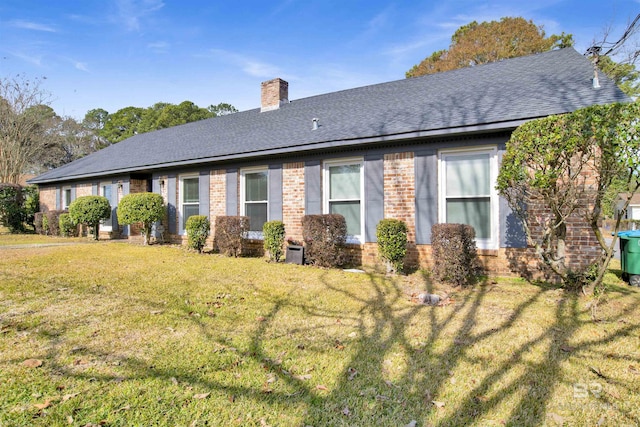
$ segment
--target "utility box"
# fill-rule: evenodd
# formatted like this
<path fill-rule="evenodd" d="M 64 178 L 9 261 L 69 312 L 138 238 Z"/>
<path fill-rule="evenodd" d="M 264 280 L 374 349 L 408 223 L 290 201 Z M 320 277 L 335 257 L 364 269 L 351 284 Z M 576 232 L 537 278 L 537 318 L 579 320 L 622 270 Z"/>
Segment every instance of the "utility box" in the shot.
<path fill-rule="evenodd" d="M 286 249 L 285 263 L 288 263 L 302 265 L 304 261 L 304 250 L 303 246 L 295 245 L 288 245 Z"/>

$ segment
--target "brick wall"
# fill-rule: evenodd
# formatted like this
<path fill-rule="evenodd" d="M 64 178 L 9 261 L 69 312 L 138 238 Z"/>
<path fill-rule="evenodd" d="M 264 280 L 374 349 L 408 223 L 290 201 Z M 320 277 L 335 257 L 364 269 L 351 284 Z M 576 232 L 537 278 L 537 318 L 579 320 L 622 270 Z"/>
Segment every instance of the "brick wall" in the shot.
<path fill-rule="evenodd" d="M 222 216 L 226 215 L 226 170 L 212 170 L 210 173 L 210 201 L 209 214 L 211 229 L 210 236 L 207 242 L 208 245 L 213 245 L 213 239 L 215 235 L 215 218 L 218 216 Z"/>
<path fill-rule="evenodd" d="M 76 198 L 93 195 L 92 194 L 92 184 L 90 183 L 87 183 L 83 184 L 78 184 L 76 187 L 75 193 Z"/>
<path fill-rule="evenodd" d="M 285 240 L 302 241 L 302 219 L 305 214 L 305 195 L 304 172 L 304 162 L 297 162 L 283 164 L 283 221 L 285 225 L 286 235 Z"/>
<path fill-rule="evenodd" d="M 54 210 L 56 210 L 56 186 L 39 186 L 39 193 L 40 211 L 44 212 Z"/>

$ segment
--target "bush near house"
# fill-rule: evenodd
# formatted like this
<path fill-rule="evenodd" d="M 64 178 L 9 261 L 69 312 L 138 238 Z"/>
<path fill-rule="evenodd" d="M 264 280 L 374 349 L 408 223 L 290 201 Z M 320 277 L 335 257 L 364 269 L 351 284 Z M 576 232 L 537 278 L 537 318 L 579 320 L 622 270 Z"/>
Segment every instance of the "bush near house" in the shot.
<path fill-rule="evenodd" d="M 457 285 L 468 285 L 473 283 L 480 272 L 480 265 L 476 250 L 475 239 L 475 230 L 471 226 L 464 224 L 435 224 L 432 228 L 432 256 L 433 274 L 435 279 L 441 281 L 451 283 Z"/>
<path fill-rule="evenodd" d="M 44 226 L 45 214 L 42 212 L 36 212 L 34 215 L 34 227 L 36 234 L 44 235 L 45 234 Z"/>
<path fill-rule="evenodd" d="M 208 216 L 198 215 L 192 215 L 187 220 L 185 227 L 188 238 L 188 247 L 196 250 L 202 254 L 202 250 L 206 243 L 206 239 L 208 238 L 210 230 L 210 222 Z"/>
<path fill-rule="evenodd" d="M 78 198 L 69 205 L 69 213 L 75 222 L 80 224 L 84 224 L 92 228 L 94 240 L 98 240 L 99 234 L 99 226 L 101 221 L 109 218 L 111 214 L 111 207 L 107 198 L 102 196 L 83 196 Z M 50 221 L 50 226 L 52 225 Z"/>
<path fill-rule="evenodd" d="M 144 238 L 144 245 L 149 244 L 151 235 L 152 228 L 154 223 L 162 220 L 165 214 L 164 200 L 160 194 L 148 192 L 126 194 L 118 204 L 118 223 L 125 225 L 129 225 L 138 223 L 141 224 L 142 231 Z"/>
<path fill-rule="evenodd" d="M 389 272 L 403 273 L 404 263 L 407 251 L 407 226 L 405 222 L 397 219 L 383 219 L 377 224 L 376 231 L 376 235 L 377 239 L 379 256 L 386 262 Z"/>
<path fill-rule="evenodd" d="M 337 267 L 343 265 L 345 261 L 345 256 L 344 249 L 346 242 L 347 231 L 345 218 L 341 215 L 337 214 L 324 214 L 322 215 L 305 215 L 302 220 L 303 232 L 303 239 L 305 247 L 305 260 L 312 264 L 323 267 Z"/>
<path fill-rule="evenodd" d="M 43 213 L 42 222 L 43 220 L 42 230 L 43 228 L 43 234 L 54 236 L 60 236 L 60 230 L 59 223 L 60 225 L 59 217 L 63 214 L 69 212 L 65 210 L 52 210 Z"/>
<path fill-rule="evenodd" d="M 246 234 L 249 230 L 249 217 L 245 216 L 217 216 L 215 220 L 215 224 L 214 247 L 217 247 L 220 252 L 227 255 L 237 257 L 242 254 L 243 244 Z"/>
<path fill-rule="evenodd" d="M 76 237 L 77 231 L 77 223 L 73 219 L 69 213 L 66 212 L 59 215 L 58 220 L 60 236 L 64 237 Z"/>
<path fill-rule="evenodd" d="M 285 226 L 283 222 L 278 220 L 267 221 L 263 226 L 264 248 L 268 254 L 270 261 L 279 262 L 282 257 L 284 250 L 283 248 L 285 235 Z"/>
<path fill-rule="evenodd" d="M 23 188 L 23 203 L 22 205 L 24 217 L 24 221 L 29 225 L 35 229 L 35 214 L 39 211 L 40 207 L 39 200 L 39 188 L 35 185 L 30 185 Z"/>
<path fill-rule="evenodd" d="M 8 228 L 11 233 L 19 233 L 24 231 L 24 225 L 25 215 L 22 207 L 23 201 L 22 187 L 20 185 L 7 183 L 2 183 L 0 186 L 0 222 L 3 226 Z"/>

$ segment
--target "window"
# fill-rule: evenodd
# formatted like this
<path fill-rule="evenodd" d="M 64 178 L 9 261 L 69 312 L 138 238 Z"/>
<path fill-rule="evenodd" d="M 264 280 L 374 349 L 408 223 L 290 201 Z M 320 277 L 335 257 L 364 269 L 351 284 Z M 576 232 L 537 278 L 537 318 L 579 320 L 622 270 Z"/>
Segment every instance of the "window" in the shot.
<path fill-rule="evenodd" d="M 114 207 L 113 204 L 114 204 L 112 196 L 112 184 L 108 182 L 100 183 L 99 190 L 99 194 L 107 199 L 112 208 Z M 102 221 L 100 227 L 105 231 L 111 231 L 112 225 L 111 214 L 108 218 Z"/>
<path fill-rule="evenodd" d="M 476 235 L 476 242 L 479 248 L 497 248 L 497 221 L 497 207 L 498 199 L 495 187 L 497 168 L 497 148 L 484 148 L 484 149 L 461 151 L 444 151 L 440 153 L 440 222 L 469 224 L 474 227 Z"/>
<path fill-rule="evenodd" d="M 324 167 L 324 212 L 334 214 L 342 214 L 345 218 L 347 227 L 348 241 L 355 242 L 362 242 L 364 221 L 364 205 L 362 200 L 363 188 L 363 163 L 361 159 L 347 160 L 325 162 Z"/>
<path fill-rule="evenodd" d="M 181 229 L 184 234 L 187 219 L 191 216 L 195 215 L 199 215 L 199 176 L 185 176 L 180 178 L 180 213 L 181 217 L 180 219 Z"/>
<path fill-rule="evenodd" d="M 268 170 L 264 168 L 259 169 L 247 169 L 241 171 L 241 215 L 249 217 L 249 230 L 251 238 L 262 238 L 262 232 L 264 223 L 268 221 Z"/>
<path fill-rule="evenodd" d="M 62 192 L 62 210 L 67 210 L 69 206 L 72 202 L 72 195 L 71 188 L 69 187 L 63 187 Z"/>

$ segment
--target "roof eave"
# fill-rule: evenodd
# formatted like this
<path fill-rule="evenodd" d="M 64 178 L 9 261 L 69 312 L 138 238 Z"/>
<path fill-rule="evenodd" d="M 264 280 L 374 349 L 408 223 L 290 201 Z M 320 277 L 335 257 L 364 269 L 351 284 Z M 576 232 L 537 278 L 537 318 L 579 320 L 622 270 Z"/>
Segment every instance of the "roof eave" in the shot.
<path fill-rule="evenodd" d="M 530 118 L 464 126 L 424 130 L 393 134 L 350 139 L 334 140 L 294 145 L 286 147 L 229 154 L 220 156 L 206 157 L 170 162 L 144 165 L 128 168 L 121 168 L 102 171 L 97 173 L 70 175 L 56 178 L 44 179 L 34 178 L 26 182 L 32 184 L 47 184 L 103 177 L 130 173 L 142 170 L 159 170 L 163 169 L 234 160 L 240 160 L 249 158 L 262 157 L 320 150 L 341 147 L 357 147 L 362 145 L 443 136 L 452 136 L 466 134 L 515 129 L 522 124 L 537 117 Z"/>

